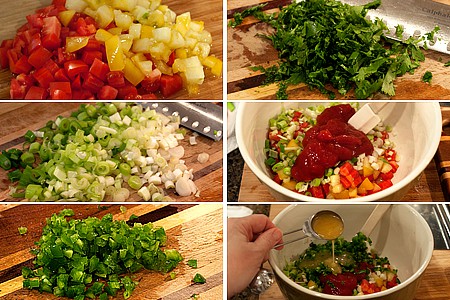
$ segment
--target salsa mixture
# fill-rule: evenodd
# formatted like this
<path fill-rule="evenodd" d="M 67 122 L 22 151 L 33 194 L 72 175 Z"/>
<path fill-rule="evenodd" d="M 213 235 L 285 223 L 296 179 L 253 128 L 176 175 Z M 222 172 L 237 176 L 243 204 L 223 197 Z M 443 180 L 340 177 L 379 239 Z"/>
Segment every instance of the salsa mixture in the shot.
<path fill-rule="evenodd" d="M 192 21 L 190 11 L 178 15 L 166 5 L 162 5 L 160 0 L 117 1 L 61 0 L 53 0 L 51 5 L 45 7 L 26 17 L 27 22 L 18 29 L 15 37 L 0 42 L 0 68 L 4 69 L 9 68 L 13 74 L 10 87 L 10 99 L 52 99 L 56 100 L 75 99 L 129 99 L 134 100 L 168 98 L 184 88 L 192 95 L 198 94 L 199 87 L 204 81 L 206 68 L 213 76 L 221 76 L 222 68 L 222 61 L 210 53 L 212 42 L 212 36 L 205 28 L 203 21 Z"/>
<path fill-rule="evenodd" d="M 394 143 L 390 139 L 391 127 L 380 123 L 366 135 L 348 124 L 348 120 L 356 111 L 356 105 L 344 104 L 337 104 L 326 108 L 322 105 L 314 107 L 295 109 L 288 109 L 269 121 L 269 129 L 265 147 L 267 158 L 265 162 L 272 172 L 274 181 L 288 189 L 299 193 L 318 198 L 335 199 L 349 199 L 372 194 L 385 189 L 393 185 L 392 179 L 399 166 L 399 157 L 396 152 Z"/>
<path fill-rule="evenodd" d="M 297 258 L 286 265 L 283 271 L 289 278 L 308 289 L 328 294 L 344 296 L 352 296 L 376 293 L 397 286 L 400 282 L 397 275 L 397 270 L 392 267 L 387 257 L 382 257 L 377 254 L 368 248 L 373 242 L 362 233 L 358 233 L 350 242 L 338 237 L 334 242 L 334 260 L 332 254 L 332 240 L 324 244 L 317 244 L 311 243 L 309 248 Z"/>

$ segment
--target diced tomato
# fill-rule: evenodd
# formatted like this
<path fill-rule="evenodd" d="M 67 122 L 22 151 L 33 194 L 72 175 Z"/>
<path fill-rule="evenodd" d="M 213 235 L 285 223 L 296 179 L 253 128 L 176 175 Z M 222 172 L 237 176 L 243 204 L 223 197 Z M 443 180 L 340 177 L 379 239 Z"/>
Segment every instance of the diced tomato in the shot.
<path fill-rule="evenodd" d="M 118 88 L 118 95 L 117 99 L 135 99 L 135 98 L 138 94 L 136 87 L 129 83 L 123 86 Z"/>
<path fill-rule="evenodd" d="M 346 189 L 350 188 L 352 186 L 352 182 L 346 177 L 348 176 L 340 176 L 340 182 L 344 187 Z"/>
<path fill-rule="evenodd" d="M 93 51 L 100 51 L 102 47 L 102 44 L 100 42 L 93 38 L 90 38 L 87 45 L 85 47 L 86 50 Z"/>
<path fill-rule="evenodd" d="M 66 72 L 70 79 L 74 79 L 77 75 L 84 73 L 86 73 L 90 70 L 87 64 L 80 60 L 72 60 L 64 63 L 64 68 Z"/>
<path fill-rule="evenodd" d="M 389 180 L 393 178 L 394 176 L 394 172 L 393 174 L 392 169 L 390 172 L 384 173 L 380 173 L 380 176 L 382 180 Z"/>
<path fill-rule="evenodd" d="M 50 16 L 52 17 L 47 17 L 43 19 L 42 38 L 42 45 L 46 48 L 50 50 L 54 50 L 60 47 L 61 42 L 60 38 L 61 28 L 62 26 L 60 22 L 56 16 Z"/>
<path fill-rule="evenodd" d="M 155 94 L 151 93 L 147 94 L 142 94 L 141 96 L 143 101 L 144 100 L 157 100 L 157 96 Z"/>
<path fill-rule="evenodd" d="M 391 170 L 395 173 L 398 169 L 399 166 L 397 162 L 395 161 L 389 161 L 389 164 L 392 166 L 393 170 Z"/>
<path fill-rule="evenodd" d="M 107 78 L 108 84 L 115 88 L 125 87 L 125 80 L 124 75 L 122 72 L 118 71 L 112 71 L 107 74 Z M 120 95 L 121 95 L 119 91 L 119 96 L 122 99 L 123 99 Z"/>
<path fill-rule="evenodd" d="M 24 55 L 15 63 L 13 73 L 17 73 L 18 74 L 23 73 L 28 74 L 31 70 L 33 67 L 28 62 L 28 57 Z"/>
<path fill-rule="evenodd" d="M 65 9 L 65 6 L 66 0 L 53 0 L 52 3 L 56 8 L 61 8 Z"/>
<path fill-rule="evenodd" d="M 66 100 L 71 99 L 72 95 L 72 90 L 70 82 L 51 82 L 49 85 L 50 94 L 50 98 L 54 100 Z"/>
<path fill-rule="evenodd" d="M 72 81 L 72 88 L 75 89 L 81 89 L 82 87 L 81 79 L 81 75 L 77 75 Z"/>
<path fill-rule="evenodd" d="M 320 198 L 324 199 L 325 197 L 324 191 L 323 190 L 321 185 L 314 187 L 310 187 L 309 190 L 311 193 L 313 197 Z"/>
<path fill-rule="evenodd" d="M 33 86 L 35 82 L 32 76 L 22 73 L 23 74 L 19 74 L 16 78 L 18 81 L 22 86 L 26 86 L 27 90 L 32 86 Z"/>
<path fill-rule="evenodd" d="M 273 179 L 277 184 L 281 184 L 282 182 L 282 181 L 279 176 L 280 175 L 276 174 Z"/>
<path fill-rule="evenodd" d="M 38 46 L 35 51 L 34 50 L 28 58 L 28 61 L 31 65 L 37 69 L 41 67 L 52 57 L 52 53 L 48 50 L 42 46 Z"/>
<path fill-rule="evenodd" d="M 75 25 L 75 29 L 78 34 L 82 36 L 88 36 L 96 33 L 96 28 L 95 24 L 91 24 L 86 22 L 85 18 L 81 17 L 80 17 L 76 20 Z"/>
<path fill-rule="evenodd" d="M 41 15 L 36 13 L 36 14 L 27 15 L 26 18 L 28 22 L 30 25 L 31 26 L 35 28 L 42 28 L 43 26 L 43 19 Z"/>
<path fill-rule="evenodd" d="M 39 47 L 42 45 L 41 38 L 41 34 L 39 33 L 35 33 L 32 37 L 30 42 L 28 46 L 28 53 L 32 53 L 34 51 Z"/>
<path fill-rule="evenodd" d="M 19 60 L 21 54 L 19 50 L 13 49 L 8 49 L 7 52 L 8 64 L 11 71 L 12 72 L 14 72 L 16 62 Z"/>
<path fill-rule="evenodd" d="M 85 100 L 86 99 L 92 99 L 93 95 L 93 93 L 87 90 L 77 89 L 73 89 L 72 94 L 73 99 Z"/>
<path fill-rule="evenodd" d="M 89 73 L 84 81 L 82 85 L 82 88 L 87 89 L 92 92 L 95 93 L 97 92 L 104 86 L 104 82 L 96 77 L 91 73 Z"/>
<path fill-rule="evenodd" d="M 31 86 L 26 95 L 24 99 L 27 100 L 43 100 L 47 99 L 47 92 L 45 88 L 35 86 Z"/>
<path fill-rule="evenodd" d="M 27 92 L 26 87 L 20 84 L 17 79 L 13 78 L 12 80 L 11 78 L 10 89 L 10 95 L 11 99 L 24 99 L 24 96 L 25 98 Z"/>
<path fill-rule="evenodd" d="M 397 275 L 393 275 L 395 276 L 390 281 L 386 282 L 386 288 L 389 288 L 387 289 L 394 287 L 398 285 L 397 280 Z"/>
<path fill-rule="evenodd" d="M 167 64 L 168 66 L 172 67 L 173 64 L 175 59 L 176 58 L 175 51 L 171 51 L 173 52 L 169 55 L 169 58 Z"/>
<path fill-rule="evenodd" d="M 13 44 L 13 39 L 7 39 L 3 40 L 0 46 L 0 47 L 4 48 L 3 47 L 7 49 L 11 49 Z"/>
<path fill-rule="evenodd" d="M 87 50 L 83 51 L 81 59 L 87 64 L 89 65 L 93 65 L 92 64 L 96 58 L 100 60 L 102 60 L 102 58 L 103 56 L 101 51 L 91 50 Z"/>
<path fill-rule="evenodd" d="M 54 78 L 52 74 L 49 70 L 44 67 L 42 67 L 34 73 L 33 72 L 33 76 L 39 84 L 39 86 L 43 87 L 44 88 L 48 88 L 50 83 L 54 81 Z"/>
<path fill-rule="evenodd" d="M 60 69 L 56 72 L 55 73 L 54 77 L 56 81 L 64 82 L 65 81 L 69 82 L 70 81 L 67 75 L 66 74 L 64 69 Z"/>
<path fill-rule="evenodd" d="M 385 181 L 378 182 L 376 183 L 380 186 L 381 190 L 387 189 L 387 188 L 392 186 L 393 184 L 391 180 L 383 180 Z"/>
<path fill-rule="evenodd" d="M 169 75 L 163 74 L 161 75 L 160 84 L 160 90 L 162 94 L 165 98 L 169 97 L 181 90 L 183 86 L 183 84 L 181 76 L 177 74 Z"/>
<path fill-rule="evenodd" d="M 161 73 L 158 69 L 154 69 L 151 73 L 150 76 L 145 77 L 143 81 L 141 81 L 141 85 L 143 89 L 147 92 L 152 93 L 154 93 L 158 91 L 160 87 L 161 77 Z"/>
<path fill-rule="evenodd" d="M 89 73 L 93 75 L 99 79 L 103 81 L 106 81 L 107 74 L 110 72 L 109 66 L 105 63 L 100 60 L 101 59 L 95 58 L 89 70 Z"/>
<path fill-rule="evenodd" d="M 9 65 L 7 53 L 8 49 L 5 47 L 1 47 L 0 50 L 0 65 L 2 69 L 7 68 Z"/>
<path fill-rule="evenodd" d="M 116 98 L 118 94 L 118 90 L 108 85 L 104 85 L 97 94 L 98 99 L 103 100 L 111 100 L 116 99 Z"/>
<path fill-rule="evenodd" d="M 269 132 L 268 138 L 270 141 L 274 141 L 277 142 L 281 140 L 280 135 L 282 135 L 280 131 L 275 132 L 271 131 L 272 132 Z"/>
<path fill-rule="evenodd" d="M 322 187 L 324 191 L 325 195 L 328 195 L 330 190 L 330 184 L 328 183 L 324 184 L 323 183 Z"/>

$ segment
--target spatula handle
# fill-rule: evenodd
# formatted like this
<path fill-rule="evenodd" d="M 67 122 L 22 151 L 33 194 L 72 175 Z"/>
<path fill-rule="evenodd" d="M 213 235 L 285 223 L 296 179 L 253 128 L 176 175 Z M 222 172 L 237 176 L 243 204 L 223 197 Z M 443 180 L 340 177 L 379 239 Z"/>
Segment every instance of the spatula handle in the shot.
<path fill-rule="evenodd" d="M 370 236 L 375 227 L 386 212 L 390 209 L 391 205 L 392 204 L 379 204 L 381 205 L 377 205 L 368 218 L 363 226 L 360 231 L 366 236 Z"/>

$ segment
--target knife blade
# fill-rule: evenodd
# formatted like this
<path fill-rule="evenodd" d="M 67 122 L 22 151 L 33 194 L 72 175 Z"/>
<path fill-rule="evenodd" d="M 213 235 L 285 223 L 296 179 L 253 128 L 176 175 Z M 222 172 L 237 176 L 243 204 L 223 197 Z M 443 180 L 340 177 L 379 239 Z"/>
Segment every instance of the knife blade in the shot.
<path fill-rule="evenodd" d="M 378 17 L 385 22 L 390 31 L 385 35 L 398 41 L 395 28 L 398 24 L 404 26 L 403 40 L 412 36 L 420 36 L 430 32 L 438 25 L 440 28 L 433 41 L 428 42 L 428 48 L 443 53 L 450 54 L 450 6 L 439 2 L 428 0 L 382 0 L 381 5 L 376 9 L 369 10 L 367 15 L 373 20 Z M 371 2 L 366 0 L 342 0 L 342 2 L 353 5 L 362 5 Z M 450 4 L 450 1 L 444 0 L 439 1 Z"/>
<path fill-rule="evenodd" d="M 221 139 L 223 134 L 223 113 L 222 106 L 209 102 L 151 102 L 142 104 L 164 115 L 169 116 L 180 116 L 180 125 L 193 131 L 217 141 Z"/>

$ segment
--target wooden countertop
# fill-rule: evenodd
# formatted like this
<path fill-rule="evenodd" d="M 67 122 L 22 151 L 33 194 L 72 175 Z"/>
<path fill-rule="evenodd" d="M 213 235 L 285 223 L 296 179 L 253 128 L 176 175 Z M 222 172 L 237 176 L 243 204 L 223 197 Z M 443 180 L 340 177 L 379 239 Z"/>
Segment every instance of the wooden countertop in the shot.
<path fill-rule="evenodd" d="M 215 141 L 199 135 L 196 139 L 198 144 L 193 146 L 188 143 L 188 136 L 192 136 L 192 132 L 188 131 L 187 137 L 181 143 L 185 149 L 185 154 L 184 158 L 188 167 L 194 169 L 194 180 L 200 191 L 200 198 L 192 196 L 182 197 L 174 194 L 173 190 L 167 193 L 176 201 L 222 201 L 223 197 L 223 162 L 222 151 L 223 145 L 222 141 Z M 35 130 L 40 128 L 46 124 L 48 120 L 54 120 L 58 115 L 67 116 L 79 107 L 80 103 L 61 102 L 57 103 L 46 102 L 44 103 L 13 103 L 0 103 L 0 142 L 0 151 L 21 145 L 24 141 L 22 137 L 28 129 Z M 9 182 L 7 179 L 7 174 L 2 168 L 0 171 L 0 201 L 18 201 L 7 196 L 9 191 Z M 197 158 L 199 153 L 207 152 L 210 156 L 208 161 L 202 164 L 198 162 Z M 130 196 L 130 201 L 139 201 L 139 197 L 134 193 Z"/>
<path fill-rule="evenodd" d="M 223 2 L 215 0 L 206 2 L 202 1 L 190 1 L 188 5 L 183 0 L 163 0 L 161 4 L 166 5 L 175 12 L 179 14 L 189 11 L 193 20 L 204 21 L 205 25 L 205 29 L 211 33 L 213 41 L 210 53 L 223 60 Z M 50 4 L 51 0 L 18 0 L 14 1 L 2 1 L 2 10 L 0 10 L 0 22 L 2 26 L 0 30 L 0 42 L 5 39 L 13 39 L 17 29 L 21 26 L 26 23 L 26 16 L 33 13 L 37 9 Z M 207 71 L 205 81 L 201 86 L 198 95 L 193 96 L 189 96 L 187 91 L 181 91 L 174 95 L 172 99 L 218 100 L 223 99 L 223 78 L 214 76 Z M 9 84 L 11 76 L 9 69 L 0 70 L 0 99 L 9 99 Z"/>
<path fill-rule="evenodd" d="M 177 278 L 170 280 L 169 274 L 161 274 L 153 271 L 143 270 L 135 273 L 138 284 L 130 299 L 157 299 L 170 300 L 189 299 L 192 294 L 200 294 L 200 298 L 216 300 L 223 299 L 223 266 L 222 262 L 223 244 L 223 225 L 222 204 L 181 205 L 150 204 L 126 205 L 126 213 L 121 213 L 119 205 L 102 206 L 101 210 L 97 205 L 36 205 L 28 204 L 10 205 L 0 204 L 0 271 L 0 299 L 28 299 L 32 300 L 45 299 L 58 299 L 51 294 L 22 289 L 22 283 L 21 268 L 25 266 L 31 267 L 33 256 L 29 253 L 30 249 L 39 238 L 46 218 L 64 208 L 72 208 L 76 214 L 75 218 L 85 218 L 89 216 L 101 217 L 107 213 L 113 213 L 114 219 L 128 220 L 132 213 L 139 217 L 136 222 L 146 223 L 151 222 L 156 226 L 161 226 L 165 228 L 168 238 L 167 248 L 177 249 L 184 259 L 174 270 Z M 202 274 L 206 279 L 206 283 L 202 285 L 194 285 L 190 282 L 196 273 Z M 189 268 L 186 264 L 188 259 L 198 259 L 198 269 Z M 28 233 L 22 236 L 18 232 L 19 225 L 28 227 Z M 120 296 L 115 299 L 124 299 Z"/>
<path fill-rule="evenodd" d="M 227 78 L 227 92 L 229 100 L 276 99 L 275 94 L 278 89 L 276 83 L 265 86 L 259 86 L 264 78 L 260 71 L 251 71 L 248 67 L 261 65 L 267 67 L 275 64 L 278 60 L 277 53 L 268 40 L 258 37 L 257 34 L 269 34 L 272 29 L 250 16 L 239 26 L 235 28 L 227 27 L 227 39 L 228 43 L 227 54 L 228 69 Z M 396 89 L 396 94 L 392 99 L 450 99 L 450 68 L 444 67 L 444 62 L 450 61 L 450 55 L 425 50 L 426 59 L 413 74 L 406 74 L 395 81 Z M 278 11 L 278 6 L 285 6 L 291 2 L 286 0 L 252 0 L 248 1 L 236 0 L 228 0 L 227 10 L 228 20 L 232 19 L 233 13 L 243 8 L 252 6 L 262 3 L 269 3 L 265 8 L 270 13 Z M 312 100 L 329 98 L 316 90 L 310 90 L 304 83 L 288 88 L 289 99 L 307 99 Z M 433 75 L 432 84 L 422 82 L 421 78 L 426 71 L 431 71 Z M 343 96 L 337 93 L 337 99 L 353 99 L 356 97 L 351 94 Z M 446 4 L 450 4 L 449 0 L 441 0 Z"/>
<path fill-rule="evenodd" d="M 431 261 L 425 272 L 418 290 L 414 299 L 415 300 L 445 300 L 450 299 L 450 250 L 434 250 Z M 283 300 L 285 299 L 276 283 L 269 288 L 266 292 L 259 296 L 259 300 Z M 280 211 L 286 207 L 286 205 L 274 204 L 271 207 L 270 218 L 273 219 Z M 269 263 L 265 263 L 264 267 L 270 269 Z"/>

